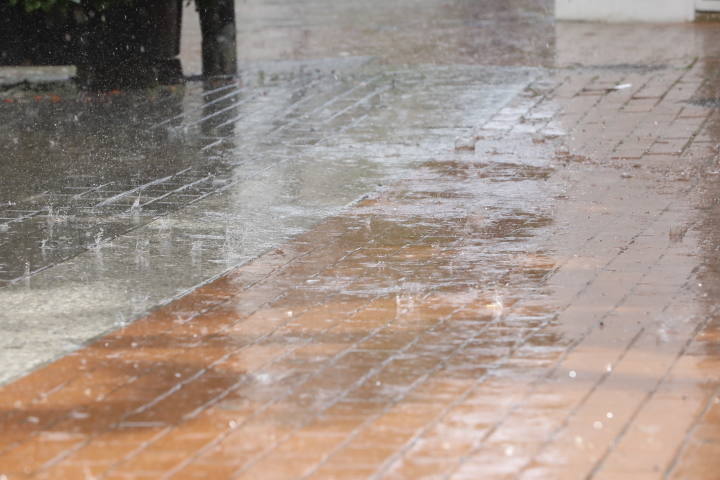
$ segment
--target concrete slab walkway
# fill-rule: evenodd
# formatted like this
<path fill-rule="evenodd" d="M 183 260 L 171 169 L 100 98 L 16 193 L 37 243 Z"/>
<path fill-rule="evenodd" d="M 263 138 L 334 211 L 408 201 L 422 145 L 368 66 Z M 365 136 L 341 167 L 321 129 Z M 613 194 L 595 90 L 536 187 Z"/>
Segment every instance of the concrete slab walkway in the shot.
<path fill-rule="evenodd" d="M 597 54 L 620 61 L 548 69 L 457 65 L 393 65 L 359 62 L 338 86 L 324 75 L 297 86 L 313 93 L 300 123 L 271 113 L 285 110 L 286 83 L 247 103 L 268 116 L 249 125 L 236 111 L 233 122 L 255 128 L 245 138 L 287 128 L 280 140 L 253 144 L 253 152 L 264 158 L 317 158 L 321 167 L 301 183 L 302 191 L 320 195 L 330 187 L 311 181 L 325 170 L 374 158 L 373 165 L 335 208 L 308 214 L 301 233 L 292 231 L 234 260 L 187 282 L 203 285 L 116 330 L 110 324 L 88 322 L 100 337 L 40 368 L 15 370 L 18 378 L 0 387 L 0 478 L 85 479 L 233 478 L 238 479 L 717 479 L 720 430 L 719 318 L 720 118 L 716 85 L 718 69 L 712 42 L 675 45 L 658 58 L 653 46 L 638 49 L 636 63 L 614 51 Z M 160 214 L 191 229 L 191 215 L 231 210 L 241 203 L 217 201 L 239 190 L 210 188 L 212 194 L 194 203 L 179 199 L 172 212 L 116 218 L 126 222 L 157 222 Z M 33 281 L 47 291 L 75 266 L 91 265 L 98 254 L 89 250 L 3 288 L 33 302 Z M 230 157 L 240 152 L 234 134 L 214 130 L 197 138 Z M 136 267 L 145 272 L 164 251 L 151 247 L 174 235 L 165 230 L 149 241 Z M 666 37 L 713 39 L 720 28 L 675 26 Z M 570 26 L 579 41 L 562 54 L 578 59 L 589 41 L 581 26 Z M 134 231 L 122 226 L 111 240 L 116 247 L 132 244 Z M 618 27 L 592 28 L 609 43 L 618 37 Z M 189 158 L 187 183 L 205 164 Z M 281 218 L 290 208 L 278 200 L 268 209 Z M 189 95 L 191 109 L 214 100 Z M 193 245 L 178 241 L 176 258 Z M 124 248 L 109 253 L 121 266 Z M 175 128 L 199 121 L 187 114 Z"/>

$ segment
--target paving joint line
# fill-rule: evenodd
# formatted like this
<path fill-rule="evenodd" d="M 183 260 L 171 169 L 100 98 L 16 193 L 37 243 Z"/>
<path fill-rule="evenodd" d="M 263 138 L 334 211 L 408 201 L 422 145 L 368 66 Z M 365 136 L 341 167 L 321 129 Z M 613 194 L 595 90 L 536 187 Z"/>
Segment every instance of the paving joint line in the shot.
<path fill-rule="evenodd" d="M 214 441 L 186 459 L 176 467 L 165 474 L 163 478 L 168 478 L 192 463 L 195 460 L 211 449 L 220 444 L 231 432 L 241 428 L 250 418 L 260 415 L 266 410 L 272 406 L 293 393 L 293 391 L 300 387 L 302 383 L 293 388 L 282 398 L 273 401 L 264 408 L 254 413 L 234 429 L 226 432 L 219 438 Z M 330 367 L 326 365 L 323 369 L 306 379 L 308 380 Z M 353 254 L 362 249 L 360 247 L 352 252 Z M 401 250 L 410 244 L 400 247 L 397 251 Z M 322 272 L 319 272 L 315 275 L 318 275 Z M 369 334 L 367 338 L 372 337 Z M 378 330 L 383 327 L 378 327 Z M 354 343 L 359 343 L 360 341 Z"/>

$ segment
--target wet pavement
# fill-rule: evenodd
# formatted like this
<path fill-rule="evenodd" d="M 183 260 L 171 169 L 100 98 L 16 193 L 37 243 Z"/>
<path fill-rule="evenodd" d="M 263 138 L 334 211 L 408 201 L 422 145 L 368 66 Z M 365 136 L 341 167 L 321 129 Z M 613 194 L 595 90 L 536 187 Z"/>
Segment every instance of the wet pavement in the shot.
<path fill-rule="evenodd" d="M 89 338 L 109 330 L 229 269 L 261 254 L 407 171 L 417 161 L 417 152 L 454 148 L 426 135 L 425 125 L 439 130 L 453 128 L 458 122 L 485 119 L 521 89 L 535 73 L 524 69 L 465 68 L 452 71 L 429 67 L 409 70 L 378 69 L 359 59 L 331 63 L 333 70 L 322 72 L 323 62 L 283 65 L 290 70 L 266 74 L 279 78 L 252 85 L 259 73 L 240 87 L 235 83 L 203 90 L 198 84 L 179 90 L 162 90 L 154 101 L 143 104 L 135 94 L 66 101 L 10 104 L 17 117 L 28 122 L 7 129 L 10 151 L 4 166 L 7 178 L 19 178 L 7 191 L 2 239 L 0 299 L 7 308 L 0 316 L 5 326 L 2 380 L 14 377 L 32 366 L 78 347 Z M 448 115 L 437 104 L 456 104 L 469 96 L 474 97 L 472 116 Z M 28 158 L 45 158 L 40 175 Z M 398 111 L 418 119 L 397 124 Z M 16 114 L 36 107 L 37 115 Z M 117 154 L 123 161 L 106 161 Z M 52 118 L 44 125 L 37 118 Z M 23 192 L 38 192 L 21 199 Z"/>
<path fill-rule="evenodd" d="M 225 83 L 195 81 L 151 91 L 92 94 L 58 83 L 32 92 L 11 86 L 0 93 L 0 137 L 6 148 L 0 167 L 0 383 L 0 478 L 503 479 L 714 479 L 718 471 L 720 383 L 718 350 L 720 131 L 717 25 L 625 26 L 553 23 L 548 2 L 306 2 L 301 10 L 289 2 L 239 4 L 241 77 Z M 197 65 L 197 52 L 188 47 L 183 54 L 188 73 Z M 187 26 L 185 44 L 197 36 Z"/>

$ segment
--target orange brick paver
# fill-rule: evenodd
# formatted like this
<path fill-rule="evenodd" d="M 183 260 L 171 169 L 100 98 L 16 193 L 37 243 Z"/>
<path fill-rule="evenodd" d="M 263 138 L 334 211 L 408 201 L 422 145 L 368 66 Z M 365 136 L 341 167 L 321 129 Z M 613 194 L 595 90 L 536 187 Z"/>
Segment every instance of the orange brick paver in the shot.
<path fill-rule="evenodd" d="M 704 81 L 703 64 L 688 70 L 560 72 L 540 81 L 485 124 L 475 126 L 475 152 L 447 152 L 425 162 L 414 176 L 374 195 L 290 242 L 142 319 L 0 389 L 0 478 L 81 479 L 233 478 L 238 479 L 439 479 L 716 478 L 720 421 L 718 335 L 717 202 L 714 148 L 720 123 L 717 110 L 688 103 Z M 502 197 L 489 207 L 488 194 Z M 633 87 L 616 91 L 612 86 L 625 83 Z"/>

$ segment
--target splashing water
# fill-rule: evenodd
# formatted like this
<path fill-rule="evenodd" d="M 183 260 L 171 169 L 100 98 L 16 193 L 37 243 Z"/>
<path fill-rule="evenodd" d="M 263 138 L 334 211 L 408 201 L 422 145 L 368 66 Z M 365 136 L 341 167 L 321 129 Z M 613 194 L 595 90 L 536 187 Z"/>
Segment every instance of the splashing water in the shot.
<path fill-rule="evenodd" d="M 138 195 L 130 209 L 130 213 L 135 214 L 135 215 L 139 214 L 142 209 L 142 207 L 140 201 L 140 195 Z"/>
<path fill-rule="evenodd" d="M 94 237 L 94 242 L 90 247 L 91 249 L 98 250 L 102 248 L 105 243 L 103 239 L 104 233 L 104 229 L 102 228 L 101 227 Z"/>

